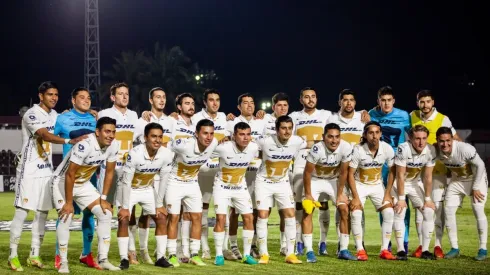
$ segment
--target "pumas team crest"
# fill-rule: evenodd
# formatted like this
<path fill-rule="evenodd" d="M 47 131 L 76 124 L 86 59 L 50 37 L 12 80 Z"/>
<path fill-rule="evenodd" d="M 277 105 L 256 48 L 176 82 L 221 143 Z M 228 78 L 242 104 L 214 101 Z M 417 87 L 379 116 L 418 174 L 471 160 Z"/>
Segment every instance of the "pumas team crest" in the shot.
<path fill-rule="evenodd" d="M 28 198 L 24 198 L 23 201 L 24 204 L 27 204 L 28 202 Z"/>

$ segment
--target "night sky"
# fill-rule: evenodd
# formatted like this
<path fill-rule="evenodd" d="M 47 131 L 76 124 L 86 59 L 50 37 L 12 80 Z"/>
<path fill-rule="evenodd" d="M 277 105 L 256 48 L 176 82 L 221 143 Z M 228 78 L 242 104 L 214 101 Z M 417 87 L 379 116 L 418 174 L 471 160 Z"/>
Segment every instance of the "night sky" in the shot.
<path fill-rule="evenodd" d="M 142 1 L 100 0 L 99 5 L 101 60 L 101 71 L 109 69 L 114 57 L 124 50 L 152 49 L 157 41 L 170 47 L 176 45 L 203 68 L 214 69 L 221 79 L 216 85 L 222 93 L 222 111 L 236 113 L 236 99 L 239 94 L 249 92 L 256 95 L 257 108 L 261 100 L 269 100 L 275 92 L 287 92 L 291 97 L 291 111 L 300 109 L 298 98 L 300 89 L 305 86 L 314 86 L 319 94 L 319 107 L 337 111 L 337 98 L 340 89 L 349 88 L 357 92 L 358 109 L 371 109 L 376 103 L 376 92 L 381 86 L 389 85 L 394 88 L 397 107 L 410 111 L 415 108 L 416 92 L 421 89 L 431 89 L 435 93 L 437 109 L 449 116 L 457 129 L 490 128 L 484 93 L 488 93 L 489 60 L 488 43 L 484 43 L 489 19 L 483 4 L 473 4 L 447 1 L 442 4 L 411 2 L 404 4 L 376 1 L 212 1 L 205 0 L 187 1 Z M 66 107 L 72 89 L 83 84 L 84 30 L 84 0 L 67 0 L 19 1 L 10 0 L 2 6 L 2 67 L 0 87 L 10 102 L 0 107 L 0 115 L 15 115 L 20 106 L 29 104 L 30 97 L 37 103 L 37 87 L 44 79 L 59 82 L 61 97 L 56 110 L 61 111 Z M 475 85 L 469 88 L 468 83 L 473 81 Z"/>

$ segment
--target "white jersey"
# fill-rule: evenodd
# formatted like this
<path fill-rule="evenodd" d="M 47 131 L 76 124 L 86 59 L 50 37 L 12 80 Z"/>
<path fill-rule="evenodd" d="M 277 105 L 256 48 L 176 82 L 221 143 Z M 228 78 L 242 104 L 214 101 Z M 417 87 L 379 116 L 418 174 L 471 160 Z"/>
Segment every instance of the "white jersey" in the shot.
<path fill-rule="evenodd" d="M 197 139 L 194 137 L 184 139 L 173 140 L 170 148 L 175 154 L 169 178 L 171 181 L 184 182 L 197 182 L 198 174 L 200 167 L 208 161 L 219 142 L 215 138 L 208 147 L 202 152 L 200 152 Z"/>
<path fill-rule="evenodd" d="M 237 117 L 232 121 L 228 121 L 228 125 L 227 127 L 230 134 L 231 136 L 234 132 L 234 127 L 237 123 L 241 122 L 245 122 L 246 123 L 250 126 L 252 139 L 254 140 L 260 137 L 264 134 L 265 125 L 265 121 L 264 120 L 260 120 L 253 118 L 250 121 L 241 115 Z"/>
<path fill-rule="evenodd" d="M 227 141 L 217 146 L 213 155 L 219 158 L 219 170 L 215 177 L 215 182 L 221 182 L 233 185 L 242 185 L 246 184 L 245 179 L 245 175 L 248 167 L 258 153 L 259 149 L 257 144 L 254 142 L 250 142 L 248 146 L 242 151 L 237 148 L 235 141 Z"/>
<path fill-rule="evenodd" d="M 98 118 L 107 117 L 112 118 L 116 120 L 116 135 L 114 143 L 116 143 L 118 147 L 118 158 L 117 162 L 116 169 L 122 169 L 127 155 L 133 146 L 133 141 L 135 137 L 135 133 L 136 126 L 138 122 L 138 118 L 137 113 L 131 110 L 127 109 L 125 113 L 122 113 L 113 106 L 112 108 L 108 108 L 103 110 L 98 113 Z"/>
<path fill-rule="evenodd" d="M 271 135 L 276 134 L 275 124 L 277 118 L 273 115 L 275 114 L 266 114 L 263 119 L 265 123 L 264 135 L 268 136 Z"/>
<path fill-rule="evenodd" d="M 385 163 L 391 168 L 394 164 L 394 151 L 392 147 L 388 144 L 382 141 L 379 141 L 379 147 L 376 155 L 373 155 L 369 149 L 367 143 L 355 145 L 353 150 L 352 157 L 349 167 L 357 169 L 355 173 L 355 180 L 363 184 L 372 185 L 377 185 L 382 183 L 382 168 Z"/>
<path fill-rule="evenodd" d="M 332 114 L 327 121 L 327 123 L 335 123 L 340 126 L 341 130 L 341 139 L 349 143 L 353 146 L 360 143 L 360 140 L 362 136 L 363 130 L 365 124 L 361 120 L 361 116 L 362 116 L 360 112 L 355 112 L 352 118 L 346 118 L 341 116 L 340 112 Z"/>
<path fill-rule="evenodd" d="M 300 111 L 296 111 L 288 115 L 292 118 L 294 127 L 294 134 L 302 138 L 308 142 L 313 141 L 318 141 L 322 140 L 323 131 L 328 119 L 332 113 L 327 110 L 322 110 L 316 109 L 311 115 L 305 112 L 304 110 Z"/>
<path fill-rule="evenodd" d="M 192 123 L 196 126 L 198 122 L 204 119 L 206 119 L 211 120 L 214 124 L 214 137 L 219 141 L 228 136 L 230 136 L 230 134 L 227 129 L 227 125 L 226 116 L 223 112 L 218 112 L 216 117 L 214 118 L 213 118 L 207 113 L 205 109 L 202 109 L 201 111 L 195 114 L 192 118 Z"/>
<path fill-rule="evenodd" d="M 262 152 L 262 163 L 257 173 L 257 177 L 262 179 L 274 181 L 279 181 L 288 177 L 288 171 L 292 160 L 299 150 L 306 148 L 307 145 L 305 140 L 300 137 L 292 135 L 284 146 L 280 143 L 276 135 L 273 135 L 257 139 L 256 142 L 259 146 L 259 148 Z"/>
<path fill-rule="evenodd" d="M 178 119 L 170 118 L 170 121 L 171 119 L 173 125 L 172 130 L 173 128 L 172 136 L 172 140 L 177 140 L 177 139 L 193 137 L 195 133 L 195 126 L 192 122 L 192 118 L 191 120 L 191 124 L 189 126 L 185 121 L 181 116 L 182 115 L 178 115 Z"/>
<path fill-rule="evenodd" d="M 421 170 L 422 172 L 423 167 L 434 167 L 435 165 L 436 152 L 434 147 L 429 144 L 423 149 L 421 153 L 417 153 L 410 142 L 404 142 L 398 146 L 397 151 L 395 158 L 395 165 L 403 167 L 406 167 L 405 176 L 405 181 L 412 182 L 416 182 L 420 180 Z"/>
<path fill-rule="evenodd" d="M 339 177 L 340 167 L 342 163 L 350 162 L 352 155 L 353 150 L 351 145 L 346 141 L 340 140 L 340 143 L 337 149 L 333 153 L 329 150 L 323 141 L 317 143 L 310 149 L 305 161 L 315 164 L 315 168 L 313 171 L 312 176 L 317 178 L 328 179 L 335 179 Z"/>
<path fill-rule="evenodd" d="M 52 147 L 51 143 L 45 141 L 35 133 L 42 128 L 46 128 L 48 132 L 53 133 L 58 113 L 53 109 L 48 113 L 37 104 L 36 104 L 27 111 L 22 118 L 22 138 L 23 142 L 20 161 L 17 167 L 18 177 L 22 179 L 26 178 L 47 177 L 51 176 L 53 171 L 52 156 Z"/>
<path fill-rule="evenodd" d="M 439 152 L 438 159 L 442 161 L 446 167 L 450 170 L 455 181 L 472 181 L 476 183 L 480 183 L 486 175 L 485 165 L 483 161 L 478 154 L 474 146 L 470 144 L 453 140 L 452 145 L 452 151 L 449 157 Z"/>
<path fill-rule="evenodd" d="M 168 143 L 171 139 L 172 137 L 173 123 L 168 116 L 164 115 L 163 114 L 160 118 L 156 117 L 153 113 L 150 113 L 150 123 L 157 123 L 161 125 L 163 129 L 163 134 L 162 143 Z M 143 143 L 145 142 L 144 137 L 144 130 L 146 126 L 149 122 L 141 118 L 137 121 L 136 126 L 136 128 L 134 132 L 134 140 Z"/>
<path fill-rule="evenodd" d="M 106 161 L 109 162 L 114 162 L 118 160 L 118 144 L 114 141 L 107 147 L 102 149 L 99 144 L 95 135 L 96 134 L 89 134 L 87 138 L 75 144 L 63 160 L 54 173 L 54 176 L 60 178 L 60 182 L 64 182 L 66 172 L 69 166 L 70 162 L 76 163 L 79 167 L 75 175 L 75 184 L 83 184 L 89 181 L 99 166 Z"/>

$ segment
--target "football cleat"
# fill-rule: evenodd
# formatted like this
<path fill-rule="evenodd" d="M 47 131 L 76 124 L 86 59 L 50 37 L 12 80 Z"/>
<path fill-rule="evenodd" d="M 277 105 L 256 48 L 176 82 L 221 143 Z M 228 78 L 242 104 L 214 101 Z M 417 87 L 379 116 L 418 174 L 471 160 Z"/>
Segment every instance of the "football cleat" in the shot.
<path fill-rule="evenodd" d="M 270 256 L 266 254 L 263 254 L 260 258 L 258 263 L 261 264 L 268 264 L 270 261 Z"/>
<path fill-rule="evenodd" d="M 191 263 L 198 266 L 204 266 L 206 265 L 198 255 L 195 255 L 191 257 L 190 260 Z"/>
<path fill-rule="evenodd" d="M 122 259 L 120 262 L 119 268 L 122 270 L 126 270 L 129 269 L 129 260 L 127 259 Z"/>
<path fill-rule="evenodd" d="M 260 253 L 258 247 L 256 245 L 252 245 L 251 250 L 251 256 L 257 259 L 260 258 Z M 237 255 L 235 250 L 232 251 L 234 252 L 236 256 Z M 241 258 L 237 256 L 238 260 L 239 259 Z"/>
<path fill-rule="evenodd" d="M 169 262 L 165 257 L 162 257 L 155 262 L 155 266 L 165 268 L 170 268 L 175 267 L 170 263 Z"/>
<path fill-rule="evenodd" d="M 422 254 L 422 247 L 423 246 L 419 245 L 416 250 L 416 251 L 413 252 L 411 256 L 416 258 L 420 258 Z"/>
<path fill-rule="evenodd" d="M 223 253 L 225 259 L 228 260 L 238 260 L 237 256 L 235 255 L 237 254 L 234 254 L 233 250 L 224 250 Z M 241 254 L 239 250 L 237 249 L 239 248 L 234 247 L 231 249 L 234 249 L 235 248 L 239 255 L 241 256 Z"/>
<path fill-rule="evenodd" d="M 103 270 L 116 271 L 121 270 L 120 268 L 113 265 L 106 259 L 102 259 L 104 260 L 99 261 L 99 265 Z"/>
<path fill-rule="evenodd" d="M 170 255 L 169 258 L 169 263 L 173 265 L 175 267 L 179 267 L 180 265 L 179 261 L 176 255 Z"/>
<path fill-rule="evenodd" d="M 66 274 L 70 273 L 68 265 L 68 262 L 62 262 L 61 261 L 60 266 L 58 270 L 58 273 L 62 273 Z"/>
<path fill-rule="evenodd" d="M 34 257 L 29 257 L 27 260 L 27 266 L 30 267 L 37 267 L 41 269 L 44 268 L 44 264 L 42 262 L 41 258 L 38 256 Z"/>
<path fill-rule="evenodd" d="M 386 250 L 382 250 L 379 256 L 381 259 L 390 260 L 395 260 L 397 259 L 389 250 L 385 249 Z"/>
<path fill-rule="evenodd" d="M 456 258 L 460 256 L 460 251 L 459 249 L 451 248 L 451 250 L 446 254 L 444 258 L 447 259 L 451 259 Z"/>
<path fill-rule="evenodd" d="M 402 251 L 397 252 L 396 256 L 396 260 L 401 260 L 405 261 L 408 260 L 408 259 L 406 251 L 402 250 Z"/>
<path fill-rule="evenodd" d="M 296 253 L 294 254 L 298 255 L 302 255 L 300 256 L 304 255 L 304 244 L 301 242 L 297 242 L 296 249 Z"/>
<path fill-rule="evenodd" d="M 217 266 L 224 266 L 225 263 L 224 258 L 221 254 L 220 256 L 216 256 L 215 259 L 214 264 Z"/>
<path fill-rule="evenodd" d="M 350 251 L 346 249 L 347 250 L 343 250 L 339 251 L 338 255 L 338 259 L 346 260 L 357 261 L 358 259 L 350 253 Z"/>
<path fill-rule="evenodd" d="M 209 250 L 203 250 L 202 255 L 202 257 L 200 258 L 205 259 L 211 259 L 211 255 Z"/>
<path fill-rule="evenodd" d="M 435 248 L 434 246 L 434 255 L 436 258 L 437 259 L 441 259 L 445 257 L 444 253 L 441 247 L 440 246 L 436 246 Z"/>
<path fill-rule="evenodd" d="M 245 255 L 241 261 L 243 261 L 241 262 L 247 264 L 251 265 L 254 265 L 258 264 L 257 260 L 251 256 L 249 255 Z"/>
<path fill-rule="evenodd" d="M 280 255 L 283 256 L 287 256 L 287 251 L 288 253 L 287 248 L 288 247 L 282 247 L 280 250 Z"/>
<path fill-rule="evenodd" d="M 61 259 L 60 255 L 55 255 L 55 263 L 54 265 L 55 269 L 59 269 L 61 264 Z"/>
<path fill-rule="evenodd" d="M 87 267 L 94 268 L 99 270 L 103 270 L 102 269 L 97 263 L 94 259 L 92 255 L 92 253 L 90 253 L 84 256 L 82 254 L 79 259 L 80 263 L 82 263 L 86 265 Z M 60 260 L 61 262 L 61 259 Z"/>
<path fill-rule="evenodd" d="M 358 251 L 357 252 L 357 256 L 356 254 L 358 261 L 366 261 L 368 260 L 368 256 L 365 250 L 360 250 Z"/>
<path fill-rule="evenodd" d="M 290 254 L 290 255 L 286 257 L 285 262 L 291 264 L 302 264 L 302 261 L 298 259 L 296 255 L 293 253 Z M 313 255 L 314 257 L 314 254 Z"/>
<path fill-rule="evenodd" d="M 476 255 L 475 260 L 480 261 L 484 261 L 487 257 L 487 250 L 483 249 L 479 249 L 477 256 Z"/>
<path fill-rule="evenodd" d="M 23 268 L 19 261 L 18 256 L 17 256 L 8 260 L 8 264 L 11 270 L 16 271 L 23 271 Z"/>
<path fill-rule="evenodd" d="M 422 251 L 420 258 L 422 259 L 431 260 L 435 260 L 435 256 L 430 252 L 428 251 L 424 251 L 423 253 Z"/>
<path fill-rule="evenodd" d="M 131 249 L 128 253 L 128 259 L 130 264 L 133 265 L 137 265 L 140 263 L 137 260 L 136 251 L 131 251 Z"/>
<path fill-rule="evenodd" d="M 326 242 L 321 242 L 319 245 L 318 251 L 318 255 L 323 256 L 328 255 Z"/>
<path fill-rule="evenodd" d="M 142 262 L 147 264 L 154 265 L 154 263 L 149 254 L 148 250 L 143 249 L 141 250 L 140 251 L 140 257 Z"/>
<path fill-rule="evenodd" d="M 317 259 L 313 251 L 308 251 L 306 254 L 307 259 L 307 263 L 316 263 L 317 261 Z"/>

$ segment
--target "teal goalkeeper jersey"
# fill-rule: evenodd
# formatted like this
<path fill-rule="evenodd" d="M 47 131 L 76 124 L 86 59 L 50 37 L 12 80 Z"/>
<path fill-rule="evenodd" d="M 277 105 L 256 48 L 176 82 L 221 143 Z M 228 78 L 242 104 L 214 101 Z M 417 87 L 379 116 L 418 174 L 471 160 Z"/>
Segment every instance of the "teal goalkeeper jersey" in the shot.
<path fill-rule="evenodd" d="M 74 109 L 71 109 L 70 111 L 60 115 L 58 117 L 55 125 L 54 134 L 66 139 L 71 139 L 76 138 L 82 136 L 86 134 L 94 133 L 96 128 L 96 119 L 92 114 L 88 113 L 83 114 L 78 112 Z M 63 144 L 63 159 L 70 150 L 72 146 L 71 144 Z"/>

